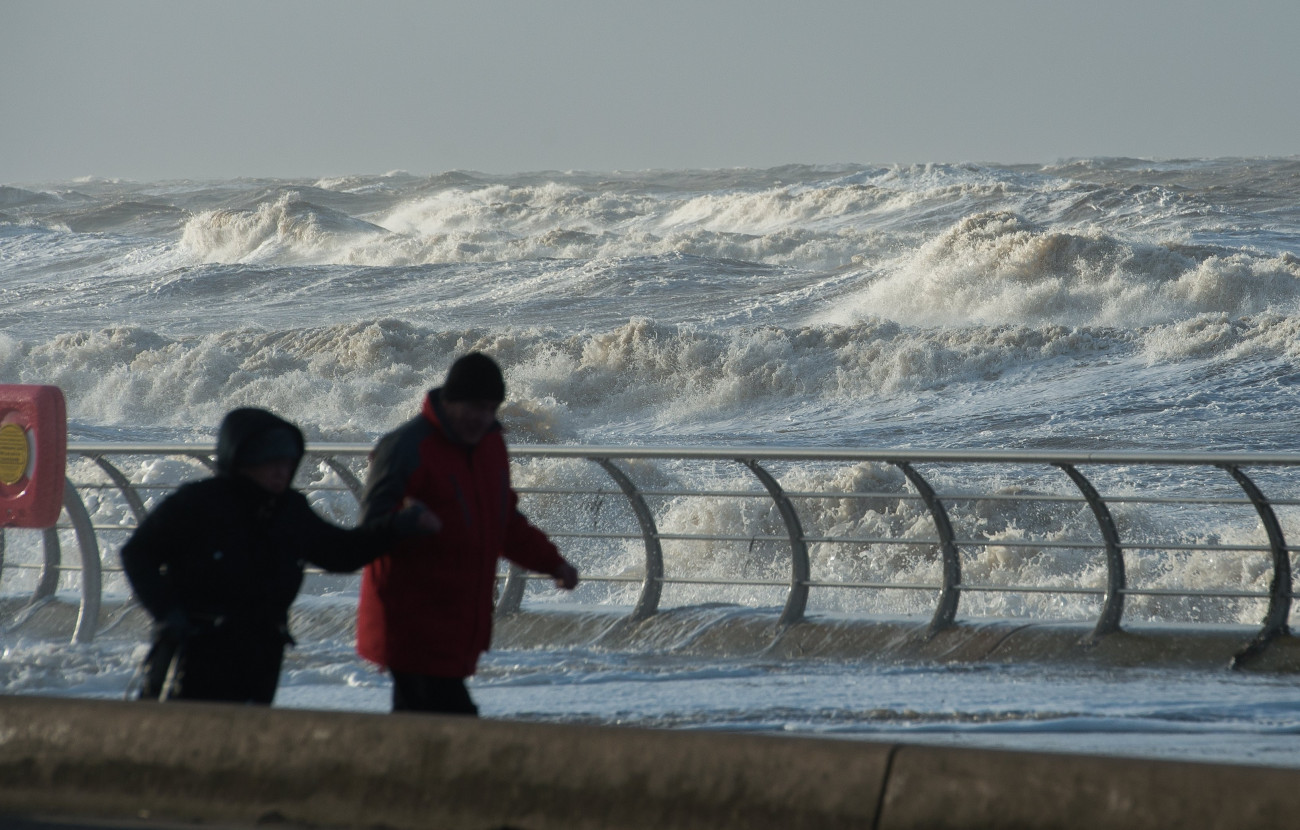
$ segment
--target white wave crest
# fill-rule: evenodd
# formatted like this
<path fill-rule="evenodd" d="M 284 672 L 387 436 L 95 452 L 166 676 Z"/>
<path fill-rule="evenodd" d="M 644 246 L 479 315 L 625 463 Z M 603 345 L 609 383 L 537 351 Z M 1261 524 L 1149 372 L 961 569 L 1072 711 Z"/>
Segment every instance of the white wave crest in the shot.
<path fill-rule="evenodd" d="M 355 246 L 357 239 L 388 235 L 383 228 L 351 217 L 338 211 L 304 202 L 295 193 L 286 193 L 251 210 L 224 209 L 200 213 L 187 222 L 182 233 L 181 248 L 201 262 L 230 263 L 274 262 L 288 264 L 322 264 L 346 260 L 348 250 Z"/>
<path fill-rule="evenodd" d="M 734 420 L 761 431 L 769 429 L 754 413 L 806 407 L 832 410 L 898 394 L 969 382 L 981 383 L 1013 368 L 1057 357 L 1080 357 L 1125 344 L 1122 333 L 1055 326 L 915 331 L 884 320 L 787 330 L 771 326 L 713 332 L 637 319 L 609 330 L 563 336 L 543 330 L 430 330 L 399 321 L 381 320 L 274 332 L 240 329 L 176 339 L 131 326 L 65 334 L 43 342 L 0 340 L 0 373 L 63 387 L 72 417 L 89 424 L 177 428 L 211 428 L 229 408 L 240 405 L 265 406 L 299 419 L 312 437 L 358 441 L 394 426 L 414 411 L 424 390 L 438 384 L 454 356 L 473 349 L 493 354 L 506 370 L 511 393 L 505 421 L 521 440 L 568 441 L 618 422 L 656 424 L 668 429 Z"/>
<path fill-rule="evenodd" d="M 843 323 L 864 315 L 876 315 L 920 325 L 955 324 L 1032 324 L 1044 322 L 1131 327 L 1162 323 L 1202 313 L 1250 314 L 1271 308 L 1294 309 L 1300 306 L 1300 264 L 1291 256 L 1265 258 L 1244 253 L 1195 257 L 1174 246 L 1122 242 L 1100 231 L 1072 232 L 1051 231 L 1010 212 L 974 214 L 887 266 L 847 305 L 823 316 Z"/>
<path fill-rule="evenodd" d="M 1146 333 L 1143 339 L 1143 352 L 1152 362 L 1161 363 L 1185 359 L 1215 358 L 1226 362 L 1250 358 L 1263 359 L 1283 358 L 1293 360 L 1300 359 L 1300 317 L 1266 313 L 1238 318 L 1225 314 L 1200 315 L 1191 319 L 1157 327 Z"/>

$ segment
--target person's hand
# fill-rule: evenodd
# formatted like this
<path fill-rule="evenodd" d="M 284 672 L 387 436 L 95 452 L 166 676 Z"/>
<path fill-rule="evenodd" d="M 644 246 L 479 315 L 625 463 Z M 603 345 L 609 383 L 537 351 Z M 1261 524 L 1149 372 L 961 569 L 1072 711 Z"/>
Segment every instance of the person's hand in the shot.
<path fill-rule="evenodd" d="M 442 529 L 443 525 L 439 517 L 433 512 L 425 507 L 418 517 L 417 525 L 421 531 L 432 534 L 439 533 Z"/>
<path fill-rule="evenodd" d="M 577 570 L 571 565 L 566 562 L 559 567 L 552 576 L 553 576 L 556 587 L 566 590 L 571 590 L 575 588 L 579 581 L 579 575 Z"/>
<path fill-rule="evenodd" d="M 418 533 L 433 534 L 440 532 L 443 526 L 440 518 L 423 503 L 414 499 L 408 498 L 403 501 L 402 513 L 412 519 L 414 528 Z"/>

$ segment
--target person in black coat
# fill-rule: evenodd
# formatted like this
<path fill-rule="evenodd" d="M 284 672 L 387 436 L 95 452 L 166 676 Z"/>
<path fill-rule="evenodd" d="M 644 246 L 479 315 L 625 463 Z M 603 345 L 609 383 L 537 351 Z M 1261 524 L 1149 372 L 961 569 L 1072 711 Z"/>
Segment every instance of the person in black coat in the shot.
<path fill-rule="evenodd" d="M 270 704 L 276 693 L 285 646 L 293 643 L 288 627 L 288 611 L 299 590 L 307 562 L 331 572 L 354 571 L 387 550 L 398 537 L 437 531 L 437 518 L 415 504 L 381 522 L 348 530 L 317 516 L 304 495 L 289 486 L 306 447 L 298 427 L 266 410 L 243 407 L 229 412 L 221 422 L 216 449 L 216 476 L 182 485 L 150 512 L 120 551 L 124 569 L 138 599 L 155 620 L 153 643 L 142 668 L 141 699 L 180 699 Z"/>

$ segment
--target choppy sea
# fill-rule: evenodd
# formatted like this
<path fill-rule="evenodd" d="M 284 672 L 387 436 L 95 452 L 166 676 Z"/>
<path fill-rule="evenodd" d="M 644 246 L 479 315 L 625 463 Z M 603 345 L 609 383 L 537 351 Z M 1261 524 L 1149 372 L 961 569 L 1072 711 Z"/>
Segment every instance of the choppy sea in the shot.
<path fill-rule="evenodd" d="M 1050 165 L 796 166 L 769 169 L 363 175 L 312 180 L 124 181 L 98 179 L 0 184 L 0 382 L 57 384 L 66 394 L 71 441 L 210 441 L 224 411 L 258 404 L 294 417 L 313 441 L 369 441 L 405 419 L 458 353 L 481 348 L 505 367 L 511 400 L 502 417 L 515 443 L 1140 450 L 1295 451 L 1300 359 L 1300 159 L 1164 160 L 1080 159 Z M 1300 765 L 1300 683 L 1293 677 L 1217 672 L 1018 666 L 885 665 L 875 662 L 726 660 L 592 650 L 493 651 L 472 686 L 486 716 L 785 732 Z M 6 693 L 121 696 L 142 646 L 138 639 L 104 637 L 89 645 L 17 634 L 0 625 Z M 290 660 L 278 705 L 385 710 L 386 682 L 355 659 L 343 635 L 303 642 Z"/>

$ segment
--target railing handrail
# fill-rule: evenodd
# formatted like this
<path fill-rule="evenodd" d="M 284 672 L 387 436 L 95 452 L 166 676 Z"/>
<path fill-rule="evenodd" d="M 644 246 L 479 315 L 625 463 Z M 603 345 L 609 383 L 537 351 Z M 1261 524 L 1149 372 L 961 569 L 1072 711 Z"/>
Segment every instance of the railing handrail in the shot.
<path fill-rule="evenodd" d="M 516 457 L 716 460 L 753 459 L 763 461 L 883 461 L 904 460 L 910 463 L 979 463 L 1048 465 L 1067 464 L 1205 466 L 1300 466 L 1300 453 L 1198 452 L 987 450 L 884 448 L 872 449 L 753 445 L 699 446 L 578 445 L 512 444 L 509 451 Z M 216 451 L 210 446 L 176 442 L 124 443 L 111 442 L 68 442 L 68 452 L 85 455 L 108 454 L 140 454 L 211 455 Z M 343 442 L 309 442 L 305 450 L 310 454 L 368 456 L 374 444 Z"/>
<path fill-rule="evenodd" d="M 631 615 L 634 620 L 657 613 L 662 586 L 672 584 L 785 585 L 788 593 L 780 626 L 796 625 L 803 617 L 809 589 L 840 586 L 812 575 L 808 545 L 829 543 L 927 546 L 937 551 L 943 574 L 935 586 L 847 579 L 842 587 L 880 587 L 936 591 L 939 597 L 931 623 L 932 634 L 953 624 L 962 592 L 996 591 L 1102 595 L 1102 609 L 1092 635 L 1099 638 L 1120 629 L 1126 596 L 1234 597 L 1268 599 L 1269 606 L 1258 635 L 1241 655 L 1257 654 L 1274 637 L 1287 633 L 1293 591 L 1289 548 L 1273 507 L 1296 504 L 1294 497 L 1271 500 L 1245 472 L 1245 468 L 1300 467 L 1300 453 L 977 450 L 763 446 L 640 446 L 515 444 L 510 449 L 514 459 L 586 460 L 603 470 L 616 486 L 599 490 L 538 486 L 519 488 L 535 495 L 625 497 L 635 516 L 638 530 L 615 533 L 552 528 L 557 538 L 643 540 L 646 549 L 643 577 L 592 574 L 589 579 L 614 583 L 641 581 L 642 591 Z M 1101 540 L 1005 541 L 1005 547 L 1075 548 L 1102 552 L 1105 586 L 1019 586 L 962 582 L 960 549 L 1000 544 L 955 533 L 945 502 L 979 501 L 979 491 L 945 493 L 933 487 L 916 465 L 1029 465 L 1064 473 L 1072 484 L 1059 492 L 1016 495 L 1016 500 L 1091 507 Z M 1253 507 L 1268 537 L 1267 545 L 1228 545 L 1206 542 L 1161 545 L 1146 539 L 1124 540 L 1111 517 L 1108 503 L 1130 500 L 1185 507 L 1213 505 Z M 1273 556 L 1269 592 L 1245 590 L 1196 591 L 1128 587 L 1125 571 L 1125 551 L 1265 552 Z M 797 502 L 823 498 L 880 498 L 921 500 L 930 517 L 934 535 L 857 538 L 851 533 L 835 537 L 806 530 Z M 661 543 L 683 541 L 787 543 L 791 555 L 787 581 L 688 577 L 665 574 Z M 707 495 L 758 497 L 772 500 L 785 535 L 662 532 L 647 498 Z M 1123 469 L 1134 467 L 1207 467 L 1229 474 L 1218 480 L 1225 487 L 1236 485 L 1239 498 L 1189 496 L 1107 496 L 1098 492 L 1081 468 L 1098 466 Z M 216 452 L 212 446 L 178 442 L 70 442 L 68 455 L 92 460 L 111 483 L 83 483 L 84 490 L 117 489 L 126 500 L 136 523 L 144 514 L 142 491 L 157 492 L 180 484 L 131 482 L 111 459 L 121 456 L 186 457 L 211 470 Z M 878 463 L 896 468 L 913 492 L 864 493 L 786 489 L 765 463 Z M 616 463 L 642 460 L 722 462 L 742 465 L 756 478 L 754 490 L 639 487 L 633 470 Z M 70 480 L 65 493 L 65 512 L 82 551 L 82 611 L 74 639 L 84 641 L 94 637 L 100 598 L 101 563 L 96 531 L 107 527 L 91 521 L 77 487 Z M 306 454 L 336 473 L 343 484 L 321 485 L 319 492 L 349 491 L 359 501 L 361 482 L 350 465 L 370 455 L 372 444 L 309 442 Z M 58 533 L 54 528 L 45 532 L 46 555 L 36 599 L 51 595 L 61 569 Z M 520 607 L 528 577 L 513 568 L 506 576 L 498 611 L 505 614 Z M 130 529 L 128 522 L 113 529 Z"/>

